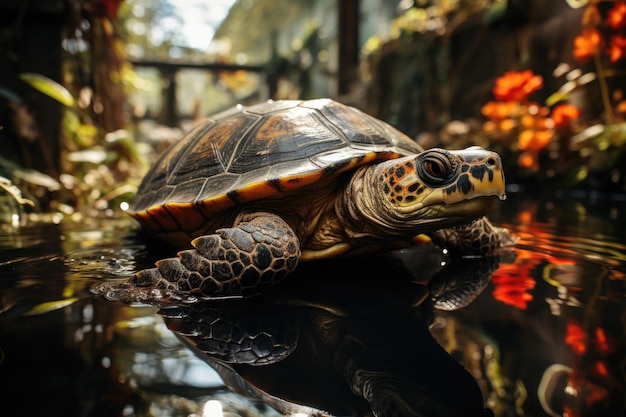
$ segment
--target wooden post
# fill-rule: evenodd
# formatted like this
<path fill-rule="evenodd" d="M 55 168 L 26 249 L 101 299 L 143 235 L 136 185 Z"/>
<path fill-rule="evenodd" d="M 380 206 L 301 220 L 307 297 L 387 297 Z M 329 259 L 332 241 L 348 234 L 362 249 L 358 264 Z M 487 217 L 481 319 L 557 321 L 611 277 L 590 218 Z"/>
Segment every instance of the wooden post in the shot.
<path fill-rule="evenodd" d="M 359 60 L 359 44 L 358 40 L 359 24 L 359 0 L 338 0 L 339 29 L 338 86 L 338 93 L 341 95 L 348 94 L 355 79 Z"/>

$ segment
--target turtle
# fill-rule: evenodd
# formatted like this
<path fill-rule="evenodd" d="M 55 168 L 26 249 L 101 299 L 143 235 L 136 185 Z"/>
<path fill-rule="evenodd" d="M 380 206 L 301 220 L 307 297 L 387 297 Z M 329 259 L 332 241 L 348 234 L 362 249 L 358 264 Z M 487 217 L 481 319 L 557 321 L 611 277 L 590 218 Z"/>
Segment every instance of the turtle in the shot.
<path fill-rule="evenodd" d="M 391 250 L 431 241 L 473 256 L 488 253 L 501 245 L 503 234 L 484 217 L 497 199 L 505 198 L 505 182 L 501 157 L 496 153 L 474 145 L 462 150 L 424 149 L 413 140 L 390 125 L 354 107 L 329 99 L 271 101 L 249 106 L 238 105 L 197 124 L 160 156 L 143 179 L 128 213 L 153 235 L 181 250 L 173 257 L 157 261 L 154 267 L 138 271 L 129 278 L 128 285 L 156 294 L 177 294 L 189 301 L 225 297 L 248 297 L 262 292 L 291 274 L 301 262 Z"/>

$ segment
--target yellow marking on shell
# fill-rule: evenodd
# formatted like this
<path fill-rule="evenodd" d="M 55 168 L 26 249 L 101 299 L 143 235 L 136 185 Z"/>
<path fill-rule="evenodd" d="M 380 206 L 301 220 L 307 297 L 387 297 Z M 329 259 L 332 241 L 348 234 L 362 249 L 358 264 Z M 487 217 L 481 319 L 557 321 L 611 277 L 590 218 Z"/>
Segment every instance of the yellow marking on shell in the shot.
<path fill-rule="evenodd" d="M 279 190 L 269 182 L 264 181 L 247 185 L 236 190 L 236 191 L 233 195 L 234 199 L 240 202 L 245 202 L 252 201 L 264 198 L 280 193 L 280 190 Z"/>
<path fill-rule="evenodd" d="M 128 214 L 132 217 L 136 219 L 142 226 L 144 229 L 152 231 L 157 231 L 161 229 L 161 225 L 157 222 L 146 213 L 146 211 L 138 212 L 130 212 L 129 210 Z"/>
<path fill-rule="evenodd" d="M 278 180 L 279 186 L 285 190 L 289 190 L 299 188 L 307 185 L 312 184 L 320 180 L 324 175 L 322 172 L 318 172 L 308 175 L 300 175 L 285 177 Z"/>
<path fill-rule="evenodd" d="M 168 213 L 176 220 L 178 225 L 185 231 L 193 231 L 199 228 L 202 224 L 206 222 L 206 218 L 200 213 L 194 204 L 188 203 L 165 203 L 163 206 Z"/>
<path fill-rule="evenodd" d="M 401 157 L 401 155 L 394 152 L 377 153 L 375 152 L 369 152 L 365 154 L 360 160 L 354 160 L 346 167 L 341 170 L 348 170 L 352 169 L 357 166 L 363 165 L 367 165 L 379 160 L 395 159 Z"/>
<path fill-rule="evenodd" d="M 148 219 L 154 220 L 160 226 L 149 230 L 178 230 L 178 225 L 174 219 L 160 206 L 155 206 L 145 210 L 145 214 L 143 218 Z"/>
<path fill-rule="evenodd" d="M 218 213 L 234 206 L 238 203 L 234 201 L 226 194 L 222 194 L 215 197 L 208 199 L 200 201 L 196 203 L 201 212 L 208 218 L 209 218 Z"/>

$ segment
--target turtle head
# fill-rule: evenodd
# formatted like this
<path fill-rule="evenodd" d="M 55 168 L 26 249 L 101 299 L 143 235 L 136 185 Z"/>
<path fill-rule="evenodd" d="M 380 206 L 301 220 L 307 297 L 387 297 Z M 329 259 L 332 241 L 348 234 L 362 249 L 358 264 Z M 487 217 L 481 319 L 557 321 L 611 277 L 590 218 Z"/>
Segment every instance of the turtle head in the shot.
<path fill-rule="evenodd" d="M 424 224 L 424 230 L 437 228 L 465 222 L 484 215 L 498 198 L 505 199 L 505 183 L 501 159 L 497 153 L 475 146 L 463 150 L 451 151 L 440 149 L 430 149 L 414 156 L 387 161 L 378 165 L 371 181 L 376 184 L 378 195 L 390 216 L 397 221 L 411 223 L 414 227 Z M 385 213 L 379 213 L 385 218 Z"/>

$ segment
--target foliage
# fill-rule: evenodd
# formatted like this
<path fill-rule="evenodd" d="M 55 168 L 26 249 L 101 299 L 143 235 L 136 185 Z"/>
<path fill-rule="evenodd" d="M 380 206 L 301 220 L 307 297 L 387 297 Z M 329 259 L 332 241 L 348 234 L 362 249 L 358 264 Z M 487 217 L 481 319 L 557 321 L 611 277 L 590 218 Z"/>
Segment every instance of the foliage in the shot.
<path fill-rule="evenodd" d="M 539 182 L 554 187 L 578 187 L 609 191 L 626 191 L 623 165 L 626 161 L 624 129 L 626 106 L 624 91 L 624 67 L 626 63 L 626 1 L 571 1 L 547 11 L 539 4 L 530 4 L 528 10 L 521 10 L 516 2 L 475 2 L 470 5 L 461 0 L 451 1 L 407 2 L 407 9 L 391 22 L 388 36 L 372 37 L 364 46 L 363 79 L 367 86 L 366 110 L 388 121 L 406 133 L 415 137 L 424 147 L 439 146 L 457 148 L 476 144 L 494 149 L 502 154 L 508 179 L 511 183 L 532 184 Z M 562 23 L 579 16 L 582 26 L 548 24 L 549 16 Z M 579 9 L 566 16 L 557 10 L 568 6 Z M 563 45 L 561 39 L 571 39 Z"/>
<path fill-rule="evenodd" d="M 0 210 L 2 217 L 15 225 L 21 224 L 28 213 L 52 212 L 72 216 L 76 219 L 92 216 L 111 215 L 119 210 L 119 204 L 131 198 L 146 167 L 143 156 L 139 153 L 131 131 L 127 130 L 124 120 L 124 89 L 132 83 L 134 74 L 126 62 L 121 45 L 112 32 L 111 7 L 120 2 L 95 0 L 76 4 L 76 15 L 69 14 L 67 34 L 59 46 L 65 53 L 62 65 L 63 80 L 53 80 L 39 73 L 22 73 L 19 78 L 34 89 L 55 100 L 63 106 L 61 129 L 61 173 L 51 177 L 37 171 L 25 169 L 12 160 L 0 159 L 0 175 L 7 178 L 0 193 L 9 197 L 16 203 L 27 201 L 33 204 L 3 205 Z M 0 94 L 24 115 L 15 119 L 16 129 L 26 132 L 20 136 L 28 138 L 28 125 L 37 124 L 36 116 L 29 112 L 20 97 L 5 88 Z M 20 221 L 13 221 L 16 215 Z"/>
<path fill-rule="evenodd" d="M 591 171 L 616 170 L 624 154 L 626 101 L 622 100 L 622 92 L 618 90 L 610 91 L 606 77 L 620 73 L 609 67 L 625 58 L 626 38 L 623 34 L 626 29 L 626 2 L 621 1 L 613 3 L 606 13 L 601 13 L 597 2 L 589 2 L 582 16 L 582 32 L 573 39 L 572 55 L 576 61 L 583 63 L 592 60 L 597 72 L 584 73 L 579 69 L 562 63 L 555 71 L 555 76 L 566 75 L 566 81 L 560 89 L 548 97 L 545 106 L 528 100 L 531 95 L 542 88 L 543 84 L 540 76 L 533 74 L 531 70 L 507 72 L 496 80 L 493 91 L 496 101 L 485 103 L 481 113 L 489 119 L 483 126 L 483 131 L 493 141 L 502 143 L 508 147 L 510 152 L 516 153 L 519 167 L 537 173 L 546 173 L 564 179 L 569 177 L 569 185 L 579 184 L 586 180 Z M 567 102 L 575 92 L 587 85 L 599 88 L 604 110 L 600 123 L 591 119 L 575 106 Z M 613 175 L 612 180 L 620 180 Z"/>
<path fill-rule="evenodd" d="M 34 88 L 64 105 L 68 107 L 74 106 L 75 100 L 68 90 L 58 83 L 40 74 L 28 73 L 21 73 L 20 78 Z"/>
<path fill-rule="evenodd" d="M 22 74 L 21 78 L 36 89 L 65 105 L 62 127 L 65 153 L 63 172 L 57 180 L 34 170 L 25 170 L 13 162 L 0 159 L 0 166 L 10 173 L 11 177 L 23 184 L 45 187 L 55 193 L 52 208 L 67 214 L 72 214 L 77 212 L 100 211 L 112 208 L 111 202 L 122 197 L 129 197 L 133 195 L 141 175 L 145 170 L 145 164 L 129 131 L 122 129 L 102 135 L 102 129 L 95 125 L 85 110 L 79 107 L 79 101 L 62 85 L 40 74 Z M 21 197 L 21 191 L 7 179 L 3 188 L 18 204 L 36 206 L 32 201 Z"/>

